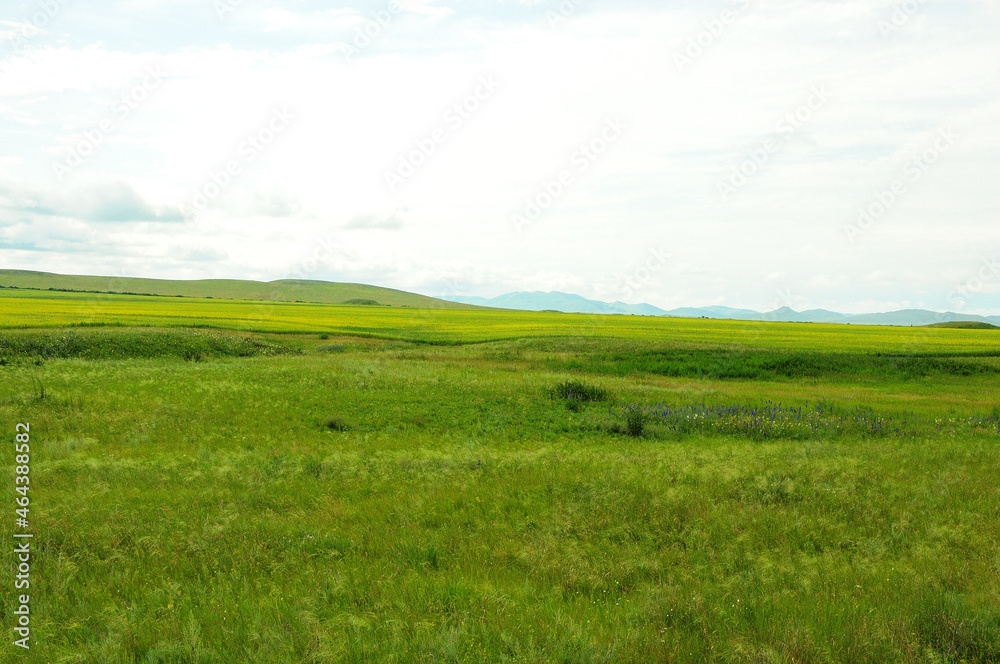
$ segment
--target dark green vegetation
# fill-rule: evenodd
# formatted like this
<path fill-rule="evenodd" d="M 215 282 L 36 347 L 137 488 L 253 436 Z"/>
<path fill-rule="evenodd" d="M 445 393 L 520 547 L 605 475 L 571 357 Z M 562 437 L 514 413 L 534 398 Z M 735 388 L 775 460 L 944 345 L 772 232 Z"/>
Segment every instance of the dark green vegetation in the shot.
<path fill-rule="evenodd" d="M 578 380 L 568 380 L 559 383 L 553 388 L 552 393 L 555 398 L 578 402 L 591 402 L 606 401 L 610 400 L 611 396 L 609 391 L 603 388 L 584 383 Z"/>
<path fill-rule="evenodd" d="M 139 278 L 66 275 L 20 270 L 0 270 L 0 288 L 36 289 L 48 291 L 61 291 L 87 293 L 115 293 L 120 294 L 287 302 L 380 304 L 394 306 L 453 309 L 476 309 L 472 306 L 454 303 L 398 290 L 361 284 L 352 284 L 292 279 L 267 282 L 240 280 L 198 280 L 188 281 Z"/>
<path fill-rule="evenodd" d="M 783 351 L 764 351 L 741 348 L 652 348 L 635 347 L 614 352 L 598 352 L 578 358 L 550 360 L 549 366 L 565 370 L 578 370 L 621 376 L 646 373 L 674 377 L 756 381 L 769 381 L 802 378 L 838 380 L 881 380 L 885 378 L 912 379 L 938 375 L 956 375 L 967 376 L 983 373 L 1000 374 L 1000 365 L 983 363 L 976 360 L 1000 357 L 1000 351 L 962 352 L 932 355 L 843 352 L 832 353 Z"/>
<path fill-rule="evenodd" d="M 372 299 L 358 298 L 345 301 L 344 304 L 361 305 L 376 306 L 380 306 L 380 303 L 377 301 Z"/>
<path fill-rule="evenodd" d="M 253 357 L 302 352 L 285 344 L 252 336 L 209 331 L 176 329 L 165 330 L 128 328 L 120 329 L 84 328 L 72 330 L 18 331 L 0 332 L 0 363 L 76 358 L 92 360 L 124 359 L 173 357 L 199 361 L 211 358 L 234 357 Z"/>
<path fill-rule="evenodd" d="M 998 326 L 989 323 L 974 321 L 958 321 L 954 322 L 935 323 L 926 327 L 939 328 L 964 329 L 976 329 L 991 330 L 1000 329 Z"/>
<path fill-rule="evenodd" d="M 643 435 L 645 431 L 645 425 L 647 417 L 646 413 L 638 405 L 630 405 L 625 412 L 625 432 L 632 437 L 639 437 Z"/>
<path fill-rule="evenodd" d="M 574 412 L 579 412 L 585 402 L 611 401 L 611 395 L 608 390 L 584 383 L 578 380 L 569 380 L 558 383 L 551 391 L 552 397 L 563 401 L 567 408 Z"/>
<path fill-rule="evenodd" d="M 753 349 L 755 328 L 715 345 L 656 340 L 549 338 L 447 346 L 332 335 L 252 335 L 221 332 L 80 328 L 68 330 L 0 332 L 11 361 L 0 367 L 0 417 L 9 440 L 18 421 L 32 426 L 33 605 L 37 645 L 21 662 L 594 662 L 978 662 L 1000 662 L 1000 360 L 989 350 L 966 351 L 961 343 L 929 353 L 813 352 L 809 338 L 787 348 Z M 8 462 L 1 500 L 13 504 L 13 473 Z M 12 603 L 8 593 L 1 618 L 9 643 Z M 185 361 L 184 348 L 203 349 L 201 362 Z"/>

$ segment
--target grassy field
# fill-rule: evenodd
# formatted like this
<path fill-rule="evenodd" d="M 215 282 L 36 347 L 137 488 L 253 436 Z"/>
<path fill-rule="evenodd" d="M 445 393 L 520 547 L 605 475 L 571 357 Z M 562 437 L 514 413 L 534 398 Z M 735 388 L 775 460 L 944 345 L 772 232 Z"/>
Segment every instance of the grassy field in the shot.
<path fill-rule="evenodd" d="M 16 421 L 32 423 L 33 650 L 14 653 L 12 582 L 4 578 L 4 662 L 557 662 L 571 664 L 606 662 L 999 662 L 1000 648 L 1000 340 L 991 330 L 872 328 L 461 310 L 448 311 L 6 291 L 0 295 L 0 417 L 11 441 Z M 9 454 L 1 500 L 13 504 L 13 453 Z M 15 568 L 8 546 L 3 569 Z"/>
<path fill-rule="evenodd" d="M 0 329 L 85 326 L 201 327 L 260 332 L 339 334 L 434 344 L 459 344 L 544 337 L 573 337 L 652 341 L 708 348 L 720 347 L 829 353 L 964 354 L 980 356 L 1000 352 L 1000 337 L 989 330 L 919 327 L 910 328 L 792 323 L 767 323 L 741 321 L 509 311 L 492 309 L 423 309 L 302 303 L 245 301 L 11 290 L 0 290 Z"/>

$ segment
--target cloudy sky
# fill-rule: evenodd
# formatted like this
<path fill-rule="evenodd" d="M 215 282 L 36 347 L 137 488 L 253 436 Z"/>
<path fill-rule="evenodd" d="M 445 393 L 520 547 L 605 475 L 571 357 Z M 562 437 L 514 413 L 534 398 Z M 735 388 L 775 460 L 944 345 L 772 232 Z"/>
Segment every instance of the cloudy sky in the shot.
<path fill-rule="evenodd" d="M 518 290 L 561 290 L 599 299 L 651 303 L 665 308 L 716 304 L 760 309 L 821 307 L 859 313 L 911 307 L 1000 314 L 1000 0 L 732 0 L 728 2 L 605 0 L 419 0 L 332 3 L 320 0 L 6 0 L 0 8 L 0 267 L 71 273 L 172 278 L 304 278 L 371 283 L 436 295 L 495 295 Z"/>

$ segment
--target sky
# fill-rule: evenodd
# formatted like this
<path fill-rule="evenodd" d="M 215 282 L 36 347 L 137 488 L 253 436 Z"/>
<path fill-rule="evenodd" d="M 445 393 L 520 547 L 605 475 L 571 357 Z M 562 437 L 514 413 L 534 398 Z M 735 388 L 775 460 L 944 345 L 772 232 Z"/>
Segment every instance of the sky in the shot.
<path fill-rule="evenodd" d="M 1000 314 L 1000 0 L 733 0 L 726 2 L 607 0 L 412 0 L 334 3 L 317 0 L 6 0 L 0 7 L 0 267 L 95 275 L 171 278 L 311 279 L 367 283 L 438 296 L 494 296 L 513 291 L 564 291 L 606 301 L 647 302 L 663 308 L 715 305 L 768 310 L 784 306 L 864 313 L 912 308 Z"/>

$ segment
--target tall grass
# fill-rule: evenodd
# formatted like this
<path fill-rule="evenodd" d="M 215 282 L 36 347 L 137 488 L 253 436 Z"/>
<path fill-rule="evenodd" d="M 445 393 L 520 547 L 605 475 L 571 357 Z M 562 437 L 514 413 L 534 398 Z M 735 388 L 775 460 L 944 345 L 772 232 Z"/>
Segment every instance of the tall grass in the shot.
<path fill-rule="evenodd" d="M 259 338 L 222 332 L 174 329 L 159 330 L 126 328 L 122 329 L 105 329 L 98 328 L 60 331 L 0 331 L 0 356 L 7 361 L 30 359 L 78 358 L 92 360 L 174 357 L 195 361 L 211 357 L 256 357 L 300 352 L 292 347 Z"/>
<path fill-rule="evenodd" d="M 30 662 L 836 662 L 997 662 L 1000 530 L 1000 448 L 994 399 L 1000 382 L 991 372 L 933 374 L 902 382 L 890 375 L 851 382 L 850 375 L 758 381 L 664 376 L 653 371 L 595 377 L 552 370 L 570 352 L 586 358 L 583 347 L 516 341 L 484 346 L 429 347 L 368 340 L 337 340 L 343 352 L 319 352 L 315 333 L 301 343 L 308 353 L 182 361 L 175 356 L 122 359 L 49 358 L 40 366 L 18 360 L 0 368 L 0 419 L 32 424 L 33 603 L 36 646 L 20 659 Z M 599 387 L 644 416 L 644 435 L 628 439 L 606 425 L 623 417 L 612 402 L 571 411 L 543 391 L 564 381 Z M 809 421 L 820 429 L 803 437 L 778 432 L 757 438 L 738 428 L 747 419 L 775 426 Z M 901 425 L 902 435 L 837 426 L 853 416 Z M 589 347 L 596 353 L 617 353 L 618 339 Z M 688 421 L 698 423 L 678 436 L 668 428 Z M 47 398 L 39 401 L 31 380 L 43 381 Z M 12 604 L 8 598 L 0 618 L 10 628 Z M 13 570 L 13 552 L 6 547 L 0 563 Z M 325 425 L 329 417 L 350 425 L 345 432 Z M 12 499 L 10 472 L 0 499 Z"/>

